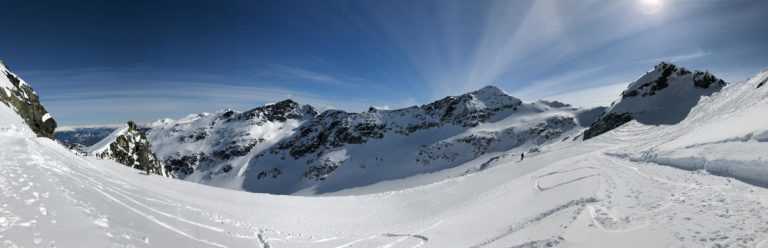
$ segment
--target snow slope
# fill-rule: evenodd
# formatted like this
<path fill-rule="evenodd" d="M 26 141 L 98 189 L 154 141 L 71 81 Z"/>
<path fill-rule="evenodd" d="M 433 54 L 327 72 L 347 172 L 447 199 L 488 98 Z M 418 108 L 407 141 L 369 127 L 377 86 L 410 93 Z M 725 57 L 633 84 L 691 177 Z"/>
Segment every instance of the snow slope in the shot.
<path fill-rule="evenodd" d="M 0 241 L 4 246 L 99 247 L 549 247 L 768 247 L 767 189 L 708 173 L 704 170 L 688 171 L 658 164 L 653 159 L 684 148 L 693 155 L 705 157 L 713 150 L 697 149 L 702 146 L 721 147 L 733 145 L 748 149 L 732 158 L 751 161 L 748 148 L 763 141 L 768 125 L 765 120 L 767 88 L 755 86 L 767 77 L 761 73 L 755 80 L 725 87 L 722 91 L 703 98 L 682 121 L 674 125 L 647 125 L 635 120 L 586 141 L 553 142 L 540 147 L 540 152 L 520 162 L 518 156 L 501 156 L 487 160 L 494 166 L 470 163 L 428 175 L 452 172 L 469 172 L 437 181 L 425 180 L 419 175 L 394 180 L 399 185 L 416 185 L 407 189 L 385 190 L 379 193 L 312 197 L 276 195 L 235 191 L 142 173 L 109 160 L 76 156 L 52 140 L 37 137 L 25 127 L 7 128 L 22 122 L 5 107 L 0 109 L 0 182 Z M 385 181 L 366 187 L 389 188 Z M 350 153 L 332 153 L 333 158 L 343 158 Z"/>
<path fill-rule="evenodd" d="M 611 143 L 627 136 L 614 137 L 618 132 L 606 133 L 603 142 L 592 141 L 564 147 L 520 162 L 501 161 L 501 165 L 482 171 L 420 187 L 370 195 L 316 197 L 282 196 L 234 191 L 155 176 L 147 176 L 111 161 L 75 156 L 53 141 L 30 137 L 0 138 L 0 145 L 11 148 L 0 151 L 0 214 L 0 238 L 6 246 L 108 247 L 115 246 L 160 247 L 532 247 L 550 244 L 565 247 L 654 247 L 677 246 L 700 247 L 718 244 L 744 247 L 764 246 L 768 230 L 763 204 L 768 203 L 768 190 L 704 173 L 693 173 L 664 166 L 634 162 L 604 153 L 618 149 L 626 143 Z"/>
<path fill-rule="evenodd" d="M 768 157 L 765 152 L 768 148 L 768 89 L 757 85 L 768 80 L 768 72 L 764 71 L 746 82 L 728 86 L 714 96 L 702 99 L 699 105 L 692 109 L 690 116 L 680 123 L 655 134 L 650 134 L 648 140 L 654 140 L 652 145 L 647 145 L 628 155 L 637 161 L 649 161 L 690 170 L 704 170 L 714 174 L 734 177 L 757 185 L 768 186 Z"/>
<path fill-rule="evenodd" d="M 691 72 L 685 68 L 666 62 L 662 62 L 630 84 L 626 90 L 621 93 L 621 98 L 613 103 L 584 133 L 584 139 L 589 139 L 622 125 L 631 120 L 636 120 L 647 125 L 671 125 L 676 124 L 685 119 L 693 107 L 697 105 L 701 98 L 718 92 L 726 85 L 724 81 L 707 72 L 695 71 Z"/>

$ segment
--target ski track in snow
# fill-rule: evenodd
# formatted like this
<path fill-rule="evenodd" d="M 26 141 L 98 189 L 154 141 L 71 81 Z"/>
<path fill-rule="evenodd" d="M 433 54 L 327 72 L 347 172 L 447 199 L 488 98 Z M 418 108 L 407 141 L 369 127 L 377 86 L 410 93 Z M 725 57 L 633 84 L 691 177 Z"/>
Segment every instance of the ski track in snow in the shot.
<path fill-rule="evenodd" d="M 624 142 L 620 135 L 606 145 L 597 146 L 548 162 L 546 152 L 522 162 L 504 161 L 486 170 L 422 187 L 355 198 L 365 210 L 346 221 L 357 228 L 345 229 L 339 226 L 326 226 L 308 220 L 296 223 L 296 229 L 284 226 L 276 229 L 269 223 L 247 218 L 248 213 L 235 214 L 195 203 L 172 195 L 150 191 L 128 177 L 66 153 L 43 151 L 35 139 L 12 138 L 0 140 L 6 150 L 0 152 L 0 241 L 6 246 L 92 247 L 96 244 L 119 246 L 252 247 L 443 247 L 459 244 L 463 247 L 500 247 L 575 246 L 606 246 L 613 237 L 649 246 L 738 247 L 759 247 L 767 245 L 768 219 L 764 214 L 765 190 L 725 178 L 695 171 L 687 171 L 654 164 L 633 162 L 612 152 L 610 144 Z M 401 225 L 383 224 L 393 209 L 413 218 Z M 451 205 L 436 204 L 422 210 L 421 204 L 444 200 L 456 197 Z M 529 169 L 515 176 L 508 173 Z M 254 206 L 253 211 L 271 211 Z M 648 241 L 649 234 L 660 238 Z M 74 235 L 77 239 L 62 239 Z M 78 228 L 65 228 L 74 224 Z"/>

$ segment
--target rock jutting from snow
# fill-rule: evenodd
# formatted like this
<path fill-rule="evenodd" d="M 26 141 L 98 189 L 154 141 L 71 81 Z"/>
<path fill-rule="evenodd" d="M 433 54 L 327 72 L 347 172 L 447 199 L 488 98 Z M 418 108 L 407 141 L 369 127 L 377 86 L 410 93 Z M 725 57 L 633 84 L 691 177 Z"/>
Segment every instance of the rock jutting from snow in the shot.
<path fill-rule="evenodd" d="M 721 90 L 727 83 L 708 72 L 691 71 L 667 62 L 662 62 L 637 80 L 629 84 L 628 88 L 621 93 L 621 98 L 614 102 L 584 133 L 583 139 L 587 140 L 616 128 L 632 120 L 636 120 L 644 124 L 659 125 L 671 125 L 683 120 L 702 97 L 711 95 Z"/>
<path fill-rule="evenodd" d="M 8 69 L 4 62 L 0 61 L 0 103 L 12 108 L 26 123 L 34 133 L 41 137 L 53 138 L 53 134 L 57 124 L 56 122 L 40 102 L 39 98 L 35 91 L 22 79 Z"/>
<path fill-rule="evenodd" d="M 170 176 L 163 164 L 156 156 L 152 150 L 152 146 L 142 132 L 140 132 L 137 126 L 133 121 L 129 121 L 125 127 L 119 128 L 102 141 L 86 149 L 86 151 L 94 155 L 99 158 L 113 160 L 121 164 L 140 170 L 164 176 Z"/>

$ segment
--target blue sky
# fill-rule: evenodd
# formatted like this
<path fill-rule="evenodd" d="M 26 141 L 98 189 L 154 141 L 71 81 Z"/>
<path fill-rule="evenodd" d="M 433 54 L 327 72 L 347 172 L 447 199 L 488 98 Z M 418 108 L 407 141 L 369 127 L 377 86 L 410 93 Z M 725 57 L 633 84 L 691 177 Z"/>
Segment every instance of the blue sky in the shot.
<path fill-rule="evenodd" d="M 399 0 L 334 1 L 49 1 L 3 0 L 0 18 L 0 58 L 35 88 L 47 108 L 62 125 L 121 123 L 128 120 L 144 122 L 166 117 L 178 118 L 190 113 L 211 112 L 226 108 L 245 110 L 263 104 L 289 98 L 323 109 L 330 108 L 360 111 L 370 106 L 397 108 L 427 103 L 445 96 L 461 94 L 491 84 L 525 100 L 547 99 L 560 100 L 579 106 L 609 105 L 625 85 L 662 60 L 674 62 L 691 69 L 708 70 L 730 82 L 740 82 L 768 67 L 768 1 L 658 0 L 594 1 L 587 0 L 539 1 L 421 1 Z"/>

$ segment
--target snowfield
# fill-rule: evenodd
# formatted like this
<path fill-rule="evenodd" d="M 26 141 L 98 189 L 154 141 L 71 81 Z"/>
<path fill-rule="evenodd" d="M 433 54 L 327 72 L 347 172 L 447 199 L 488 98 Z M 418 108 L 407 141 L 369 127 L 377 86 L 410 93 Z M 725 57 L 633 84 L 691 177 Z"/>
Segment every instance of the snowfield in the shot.
<path fill-rule="evenodd" d="M 757 87 L 768 78 L 768 73 L 761 73 L 750 81 L 726 86 L 718 92 L 703 96 L 680 122 L 667 125 L 647 125 L 635 120 L 586 141 L 579 139 L 549 143 L 523 161 L 516 154 L 503 152 L 488 154 L 456 167 L 333 192 L 329 195 L 303 196 L 275 195 L 229 190 L 144 173 L 109 160 L 78 156 L 50 139 L 36 137 L 10 107 L 0 105 L 0 244 L 9 247 L 454 247 L 768 247 L 768 189 L 756 186 L 766 184 L 768 169 L 764 155 L 768 122 L 768 87 Z M 331 159 L 344 159 L 349 150 L 325 154 Z"/>
<path fill-rule="evenodd" d="M 768 190 L 699 171 L 688 171 L 647 163 L 638 163 L 605 153 L 614 150 L 622 143 L 594 142 L 566 147 L 519 162 L 514 158 L 488 170 L 411 189 L 368 195 L 311 197 L 270 195 L 228 190 L 157 176 L 150 176 L 111 161 L 75 156 L 55 142 L 42 138 L 13 137 L 0 140 L 3 149 L 0 153 L 0 191 L 2 195 L 0 233 L 5 246 L 108 247 L 112 246 L 163 247 L 520 247 L 550 244 L 567 247 L 617 247 L 712 246 L 716 244 L 751 247 L 765 245 L 768 227 L 764 204 L 768 204 Z"/>
<path fill-rule="evenodd" d="M 515 156 L 501 157 L 488 169 L 422 186 L 376 194 L 310 197 L 269 195 L 228 190 L 157 176 L 150 176 L 111 161 L 75 156 L 60 145 L 48 139 L 7 133 L 0 141 L 0 190 L 2 197 L 0 224 L 0 239 L 5 246 L 108 247 L 473 247 L 532 247 L 552 245 L 567 247 L 609 247 L 722 246 L 765 247 L 768 243 L 768 219 L 764 205 L 768 203 L 768 190 L 725 177 L 715 176 L 700 170 L 688 171 L 646 162 L 634 162 L 620 154 L 629 154 L 657 136 L 670 135 L 670 126 L 647 126 L 633 122 L 588 141 L 571 144 L 555 144 L 547 151 L 521 161 Z"/>

